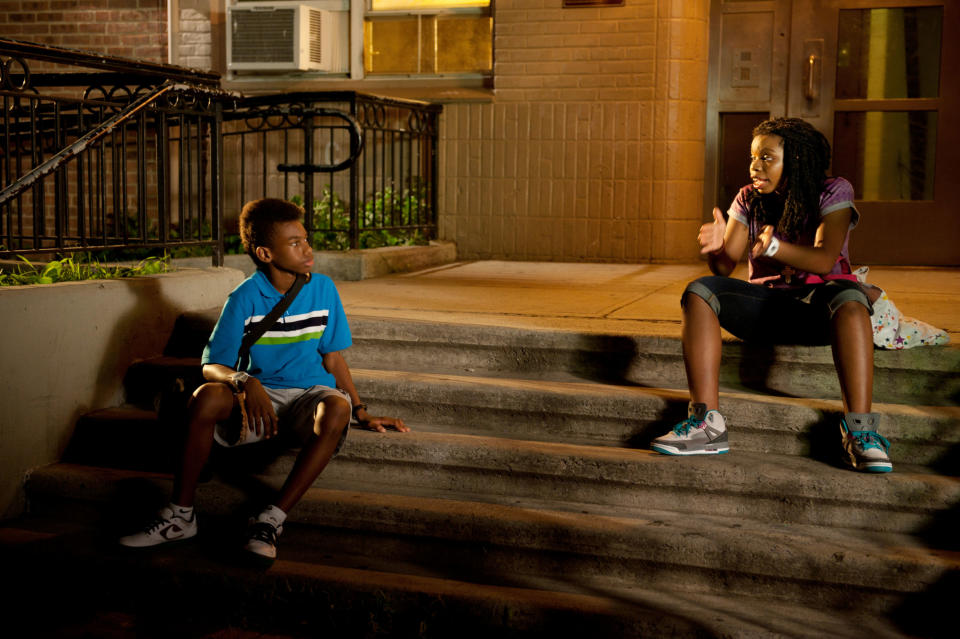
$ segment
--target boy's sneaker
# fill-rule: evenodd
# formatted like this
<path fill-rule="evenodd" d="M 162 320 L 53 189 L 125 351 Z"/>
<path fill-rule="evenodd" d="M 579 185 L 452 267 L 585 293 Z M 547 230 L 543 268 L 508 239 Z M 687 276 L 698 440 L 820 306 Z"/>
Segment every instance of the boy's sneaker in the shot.
<path fill-rule="evenodd" d="M 840 423 L 844 462 L 853 469 L 865 472 L 884 473 L 892 471 L 892 466 L 888 454 L 890 442 L 876 432 L 880 417 L 878 413 L 846 413 Z"/>
<path fill-rule="evenodd" d="M 247 542 L 244 549 L 250 553 L 252 558 L 261 563 L 270 564 L 275 560 L 278 539 L 283 529 L 282 524 L 278 524 L 262 516 L 250 519 L 247 534 Z"/>
<path fill-rule="evenodd" d="M 196 511 L 191 511 L 188 519 L 176 512 L 168 506 L 162 509 L 154 520 L 139 532 L 119 538 L 119 542 L 122 546 L 137 548 L 150 547 L 170 542 L 186 540 L 196 535 L 197 531 Z"/>
<path fill-rule="evenodd" d="M 724 417 L 716 410 L 707 410 L 706 405 L 702 403 L 691 403 L 688 408 L 688 418 L 678 424 L 668 433 L 653 440 L 652 447 L 656 452 L 672 455 L 701 455 L 725 453 L 729 451 L 728 436 Z"/>

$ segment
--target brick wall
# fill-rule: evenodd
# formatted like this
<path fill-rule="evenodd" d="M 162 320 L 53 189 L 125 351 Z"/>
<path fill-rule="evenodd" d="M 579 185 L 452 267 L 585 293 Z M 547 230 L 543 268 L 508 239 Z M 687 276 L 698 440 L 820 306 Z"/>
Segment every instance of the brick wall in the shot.
<path fill-rule="evenodd" d="M 495 7 L 495 98 L 491 103 L 446 104 L 441 126 L 441 238 L 456 240 L 460 256 L 470 259 L 496 258 L 571 261 L 685 261 L 697 258 L 695 238 L 702 216 L 709 0 L 627 0 L 622 8 L 562 9 L 560 0 L 497 0 Z"/>
<path fill-rule="evenodd" d="M 203 70 L 210 70 L 214 68 L 213 53 L 213 32 L 210 15 L 210 0 L 182 0 L 179 4 L 178 42 L 175 51 L 176 59 L 174 63 L 183 66 Z"/>
<path fill-rule="evenodd" d="M 441 123 L 440 237 L 457 241 L 461 257 L 576 261 L 685 261 L 697 258 L 695 236 L 702 219 L 709 0 L 626 0 L 623 7 L 563 9 L 561 0 L 497 0 L 494 6 L 495 95 L 489 103 L 447 103 Z M 13 37 L 158 61 L 166 58 L 165 0 L 25 0 L 3 4 L 15 8 L 0 13 L 0 29 Z M 210 24 L 210 0 L 181 0 L 176 63 L 208 69 L 220 43 Z"/>
<path fill-rule="evenodd" d="M 0 33 L 11 38 L 154 62 L 167 62 L 167 29 L 166 0 L 0 0 Z"/>

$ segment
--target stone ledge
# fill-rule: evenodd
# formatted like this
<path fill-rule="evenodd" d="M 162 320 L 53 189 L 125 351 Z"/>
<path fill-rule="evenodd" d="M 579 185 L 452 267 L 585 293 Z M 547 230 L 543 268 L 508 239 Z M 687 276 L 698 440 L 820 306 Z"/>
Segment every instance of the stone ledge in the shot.
<path fill-rule="evenodd" d="M 450 263 L 456 261 L 456 243 L 447 241 L 431 241 L 428 246 L 404 246 L 342 251 L 314 251 L 315 260 L 313 271 L 325 274 L 335 280 L 348 281 L 356 281 L 378 277 L 394 273 L 402 273 L 415 271 Z M 225 255 L 224 266 L 240 270 L 247 276 L 251 275 L 255 269 L 252 261 L 247 255 Z M 178 267 L 209 267 L 210 257 L 192 258 L 177 259 L 172 262 Z"/>

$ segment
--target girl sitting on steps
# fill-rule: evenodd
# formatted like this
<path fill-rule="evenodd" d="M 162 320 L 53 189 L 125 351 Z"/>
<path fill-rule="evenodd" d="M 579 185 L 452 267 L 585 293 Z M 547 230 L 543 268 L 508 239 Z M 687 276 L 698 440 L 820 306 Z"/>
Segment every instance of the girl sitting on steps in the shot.
<path fill-rule="evenodd" d="M 879 414 L 871 412 L 873 372 L 872 306 L 851 272 L 848 254 L 848 234 L 860 218 L 853 204 L 853 188 L 846 179 L 825 176 L 830 162 L 830 147 L 825 137 L 811 125 L 796 118 L 777 118 L 762 122 L 754 129 L 749 170 L 752 184 L 742 188 L 728 211 L 730 223 L 716 207 L 713 222 L 701 226 L 698 241 L 714 275 L 701 278 L 688 285 L 681 299 L 683 311 L 683 354 L 691 399 L 686 420 L 652 442 L 652 449 L 665 454 L 690 455 L 726 453 L 729 449 L 725 420 L 719 411 L 719 376 L 722 327 L 743 340 L 768 344 L 831 344 L 845 412 L 840 424 L 844 461 L 855 470 L 878 473 L 892 471 L 888 441 L 877 433 Z M 728 277 L 749 247 L 749 282 Z"/>

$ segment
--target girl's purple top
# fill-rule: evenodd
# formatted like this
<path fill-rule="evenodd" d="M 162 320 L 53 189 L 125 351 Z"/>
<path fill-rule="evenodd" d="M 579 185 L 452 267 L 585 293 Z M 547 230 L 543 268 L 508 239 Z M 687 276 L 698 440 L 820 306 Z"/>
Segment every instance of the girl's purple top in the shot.
<path fill-rule="evenodd" d="M 828 276 L 842 274 L 844 261 L 849 267 L 849 258 L 848 249 L 849 233 L 858 223 L 860 215 L 853 203 L 854 192 L 851 184 L 842 177 L 826 178 L 820 197 L 820 209 L 816 214 L 819 219 L 831 213 L 848 208 L 853 209 L 849 229 L 845 236 L 839 258 Z M 762 257 L 756 258 L 749 256 L 749 282 L 776 287 L 794 287 L 803 284 L 810 274 L 796 269 L 791 269 L 788 282 L 781 272 L 786 266 L 776 260 Z M 728 210 L 729 217 L 747 227 L 749 217 L 749 196 L 754 187 L 748 184 L 741 189 Z M 813 230 L 795 243 L 812 246 L 815 238 L 816 225 Z M 753 219 L 753 231 L 757 236 L 760 231 L 759 224 Z M 775 236 L 782 240 L 781 236 L 775 232 Z"/>

